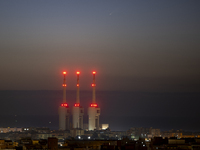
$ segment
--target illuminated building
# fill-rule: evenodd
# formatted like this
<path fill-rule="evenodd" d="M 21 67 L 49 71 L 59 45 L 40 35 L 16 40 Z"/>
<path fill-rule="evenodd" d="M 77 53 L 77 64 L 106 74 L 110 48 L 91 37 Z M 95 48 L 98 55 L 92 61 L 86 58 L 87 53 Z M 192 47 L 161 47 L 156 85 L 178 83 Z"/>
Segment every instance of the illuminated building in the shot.
<path fill-rule="evenodd" d="M 89 130 L 99 130 L 99 123 L 100 109 L 97 104 L 96 102 L 95 89 L 96 86 L 95 81 L 95 76 L 96 72 L 93 72 L 93 81 L 92 85 L 93 89 L 93 94 L 92 103 L 91 103 L 89 108 L 88 109 L 88 115 L 89 119 L 87 120 L 89 120 L 88 127 Z"/>
<path fill-rule="evenodd" d="M 66 72 L 63 72 L 64 78 L 63 83 L 62 87 L 63 85 L 63 102 L 59 107 L 59 130 L 69 130 L 70 126 L 69 128 L 69 122 L 70 110 L 68 104 L 66 102 L 66 85 L 67 87 L 66 82 L 65 75 L 66 77 Z"/>
<path fill-rule="evenodd" d="M 100 128 L 101 130 L 105 130 L 109 128 L 109 124 L 100 124 Z"/>
<path fill-rule="evenodd" d="M 18 128 L 16 127 L 12 128 L 8 127 L 6 128 L 0 127 L 0 133 L 4 133 L 13 132 L 22 132 L 24 130 L 22 128 Z"/>
<path fill-rule="evenodd" d="M 83 129 L 83 122 L 84 108 L 83 109 L 80 105 L 79 90 L 79 76 L 80 72 L 76 72 L 77 76 L 77 95 L 76 102 L 73 107 L 72 112 L 73 124 L 73 128 L 79 128 Z"/>

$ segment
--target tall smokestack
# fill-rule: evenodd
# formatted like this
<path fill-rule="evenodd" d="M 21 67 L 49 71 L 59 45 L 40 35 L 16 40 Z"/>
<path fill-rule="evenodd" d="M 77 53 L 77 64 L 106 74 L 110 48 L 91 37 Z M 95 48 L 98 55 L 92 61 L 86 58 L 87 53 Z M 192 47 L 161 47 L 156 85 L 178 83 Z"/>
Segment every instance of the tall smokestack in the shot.
<path fill-rule="evenodd" d="M 63 104 L 62 102 L 59 108 L 59 130 L 69 130 L 70 128 L 69 124 L 70 116 L 70 110 L 68 104 L 66 102 L 66 86 L 67 86 L 66 82 L 66 78 L 65 78 L 67 73 L 65 70 L 63 73 L 64 77 L 62 87 L 63 85 Z"/>
<path fill-rule="evenodd" d="M 75 103 L 73 108 L 72 111 L 73 127 L 74 128 L 79 128 L 83 129 L 83 122 L 84 108 L 83 109 L 80 105 L 79 89 L 79 78 L 80 72 L 78 71 L 76 72 L 77 76 L 77 92 L 76 103 Z"/>
<path fill-rule="evenodd" d="M 91 103 L 89 108 L 88 109 L 88 130 L 99 130 L 99 121 L 100 109 L 97 104 L 96 102 L 95 87 L 96 87 L 95 78 L 96 73 L 95 71 L 91 72 L 93 73 L 93 81 L 92 85 L 93 89 L 93 94 L 92 103 Z"/>
<path fill-rule="evenodd" d="M 95 76 L 96 72 L 94 70 L 93 72 L 93 81 L 92 85 L 93 89 L 93 94 L 92 103 L 96 103 L 96 99 L 95 90 L 96 83 L 95 85 Z"/>
<path fill-rule="evenodd" d="M 80 72 L 77 72 L 77 91 L 76 104 L 80 104 L 79 90 L 79 76 Z"/>
<path fill-rule="evenodd" d="M 66 80 L 65 75 L 66 77 L 66 72 L 64 70 L 63 75 L 64 75 L 63 84 L 63 103 L 66 103 L 66 88 L 67 84 L 66 86 Z"/>

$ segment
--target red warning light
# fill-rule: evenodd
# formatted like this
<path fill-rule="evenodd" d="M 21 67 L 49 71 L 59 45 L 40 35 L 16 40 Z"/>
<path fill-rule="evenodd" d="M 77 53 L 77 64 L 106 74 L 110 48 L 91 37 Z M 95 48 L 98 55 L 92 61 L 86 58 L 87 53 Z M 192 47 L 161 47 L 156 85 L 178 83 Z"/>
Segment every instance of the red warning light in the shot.
<path fill-rule="evenodd" d="M 75 103 L 74 105 L 75 107 L 79 107 L 80 105 L 80 103 Z"/>
<path fill-rule="evenodd" d="M 78 76 L 80 73 L 79 71 L 75 73 L 77 73 Z"/>
<path fill-rule="evenodd" d="M 96 85 L 97 84 L 92 84 L 92 87 L 95 87 Z"/>
<path fill-rule="evenodd" d="M 68 104 L 66 103 L 62 103 L 61 106 L 64 107 L 68 107 Z"/>
<path fill-rule="evenodd" d="M 79 87 L 79 84 L 77 84 L 77 87 Z"/>
<path fill-rule="evenodd" d="M 63 74 L 66 75 L 66 72 L 64 70 Z"/>
<path fill-rule="evenodd" d="M 93 74 L 96 74 L 95 70 L 94 72 L 93 70 Z"/>
<path fill-rule="evenodd" d="M 91 106 L 89 107 L 97 107 L 99 106 L 95 103 L 93 103 L 89 105 Z"/>
<path fill-rule="evenodd" d="M 65 87 L 68 85 L 64 84 L 61 86 Z"/>

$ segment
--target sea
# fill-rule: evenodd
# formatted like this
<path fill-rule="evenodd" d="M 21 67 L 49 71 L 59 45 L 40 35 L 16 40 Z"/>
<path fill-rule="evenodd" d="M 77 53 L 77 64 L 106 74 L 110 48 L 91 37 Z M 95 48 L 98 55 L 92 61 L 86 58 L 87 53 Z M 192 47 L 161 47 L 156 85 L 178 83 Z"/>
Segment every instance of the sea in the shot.
<path fill-rule="evenodd" d="M 109 124 L 109 128 L 113 131 L 125 131 L 133 127 L 158 128 L 164 131 L 173 129 L 176 130 L 181 129 L 187 131 L 200 132 L 200 93 L 184 92 L 173 93 L 165 92 L 154 92 L 132 91 L 96 91 L 96 102 L 101 109 L 100 124 Z M 2 90 L 0 93 L 0 127 L 48 127 L 54 130 L 58 130 L 58 108 L 63 100 L 63 90 L 50 90 L 20 91 Z M 81 105 L 84 109 L 84 123 L 88 123 L 87 109 L 92 100 L 92 91 L 80 91 L 80 101 Z M 70 108 L 72 108 L 76 100 L 76 91 L 71 90 L 66 92 L 67 98 L 67 102 Z"/>

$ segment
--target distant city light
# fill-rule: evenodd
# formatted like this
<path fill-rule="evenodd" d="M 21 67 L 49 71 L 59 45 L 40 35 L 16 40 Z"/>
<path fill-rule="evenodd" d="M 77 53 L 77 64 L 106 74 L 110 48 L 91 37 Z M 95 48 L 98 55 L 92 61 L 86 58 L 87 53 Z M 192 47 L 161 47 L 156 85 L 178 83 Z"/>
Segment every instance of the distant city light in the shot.
<path fill-rule="evenodd" d="M 66 75 L 66 72 L 64 70 L 63 74 Z"/>
<path fill-rule="evenodd" d="M 94 72 L 93 70 L 93 74 L 96 74 L 95 70 Z"/>
<path fill-rule="evenodd" d="M 78 76 L 80 73 L 79 71 L 76 72 Z"/>

